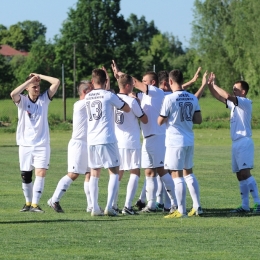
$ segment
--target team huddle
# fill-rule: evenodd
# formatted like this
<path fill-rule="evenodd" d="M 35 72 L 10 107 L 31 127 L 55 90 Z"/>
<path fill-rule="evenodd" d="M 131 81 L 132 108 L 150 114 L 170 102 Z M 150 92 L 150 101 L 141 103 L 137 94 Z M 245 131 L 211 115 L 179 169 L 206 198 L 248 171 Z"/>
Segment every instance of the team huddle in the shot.
<path fill-rule="evenodd" d="M 78 88 L 79 99 L 73 106 L 73 133 L 68 145 L 68 173 L 61 178 L 52 196 L 47 203 L 58 213 L 64 212 L 60 204 L 60 200 L 71 184 L 81 174 L 85 175 L 84 187 L 87 203 L 86 211 L 91 213 L 91 216 L 116 216 L 120 213 L 127 215 L 136 215 L 140 213 L 152 214 L 161 211 L 166 212 L 165 218 L 181 218 L 203 214 L 200 198 L 199 182 L 193 172 L 194 139 L 193 124 L 200 124 L 202 120 L 199 101 L 206 86 L 214 97 L 225 104 L 231 110 L 232 168 L 238 179 L 242 203 L 233 213 L 250 213 L 249 198 L 251 192 L 255 205 L 252 213 L 260 214 L 260 202 L 256 181 L 249 171 L 253 168 L 254 152 L 251 129 L 252 101 L 246 98 L 249 87 L 245 81 L 239 81 L 235 82 L 232 96 L 215 84 L 215 74 L 204 72 L 201 86 L 194 95 L 185 90 L 197 80 L 200 70 L 196 72 L 192 80 L 184 84 L 182 71 L 178 70 L 144 73 L 142 81 L 119 70 L 116 63 L 112 60 L 112 70 L 119 87 L 119 93 L 115 94 L 110 88 L 110 81 L 109 76 L 105 68 L 92 70 L 92 81 L 85 80 L 80 82 Z M 18 109 L 18 123 L 16 137 L 19 148 L 19 158 L 22 181 L 22 188 L 26 202 L 20 212 L 44 212 L 39 205 L 40 200 L 44 187 L 44 182 L 50 159 L 50 144 L 48 120 L 48 107 L 60 84 L 59 80 L 52 77 L 31 73 L 24 83 L 12 91 L 11 96 Z M 102 168 L 107 168 L 109 175 L 107 199 L 104 211 L 98 202 L 99 188 L 99 182 Z M 124 206 L 121 212 L 118 207 L 118 195 L 124 171 L 129 171 L 130 175 L 128 181 Z M 145 181 L 139 198 L 133 207 L 133 203 L 138 186 L 141 167 L 145 171 Z M 46 80 L 51 84 L 50 88 L 40 95 L 40 80 Z M 186 191 L 187 187 L 193 203 L 190 212 L 186 208 Z M 35 179 L 32 183 L 33 168 L 35 172 Z M 25 89 L 29 93 L 26 95 L 21 94 Z M 142 133 L 142 144 L 139 138 Z"/>

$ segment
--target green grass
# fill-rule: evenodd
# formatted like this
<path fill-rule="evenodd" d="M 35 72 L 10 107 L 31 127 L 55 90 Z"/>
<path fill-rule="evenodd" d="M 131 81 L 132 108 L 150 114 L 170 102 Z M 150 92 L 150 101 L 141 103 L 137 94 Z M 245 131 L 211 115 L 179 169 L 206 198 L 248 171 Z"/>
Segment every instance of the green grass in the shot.
<path fill-rule="evenodd" d="M 164 219 L 162 214 L 132 216 L 106 217 L 94 218 L 85 212 L 86 200 L 83 188 L 83 176 L 79 177 L 66 193 L 60 202 L 66 214 L 58 214 L 46 205 L 47 201 L 52 194 L 60 178 L 67 173 L 67 145 L 71 135 L 71 131 L 51 131 L 51 144 L 52 152 L 50 169 L 47 174 L 44 191 L 40 205 L 47 212 L 43 214 L 31 213 L 20 213 L 19 209 L 24 205 L 18 162 L 18 149 L 15 144 L 15 133 L 0 133 L 0 158 L 1 174 L 0 191 L 1 196 L 0 219 L 0 259 L 179 259 L 240 259 L 259 259 L 259 251 L 260 229 L 259 223 L 260 217 L 249 214 L 245 216 L 232 215 L 228 211 L 240 204 L 240 196 L 235 175 L 231 173 L 230 152 L 231 143 L 228 129 L 195 129 L 195 163 L 194 172 L 199 180 L 201 193 L 201 200 L 205 213 L 204 217 L 194 217 L 186 219 Z M 260 145 L 260 130 L 253 130 L 253 135 L 255 143 L 255 168 L 252 172 L 260 186 L 260 165 L 259 161 Z M 104 208 L 106 201 L 108 175 L 106 171 L 101 171 L 99 203 Z M 119 206 L 123 207 L 128 176 L 127 172 L 120 185 L 119 200 Z M 144 177 L 143 171 L 135 201 L 140 192 Z M 187 193 L 187 207 L 191 207 L 191 199 Z"/>

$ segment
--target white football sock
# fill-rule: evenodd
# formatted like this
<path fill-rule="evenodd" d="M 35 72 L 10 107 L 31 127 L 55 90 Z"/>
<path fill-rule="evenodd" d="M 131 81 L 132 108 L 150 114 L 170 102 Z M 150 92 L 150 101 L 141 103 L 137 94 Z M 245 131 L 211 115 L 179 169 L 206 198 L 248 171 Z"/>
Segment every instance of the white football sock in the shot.
<path fill-rule="evenodd" d="M 249 188 L 247 184 L 247 180 L 241 180 L 243 181 L 239 181 L 240 194 L 241 194 L 242 205 L 241 205 L 243 209 L 248 210 L 250 209 L 249 202 Z"/>
<path fill-rule="evenodd" d="M 140 201 L 144 203 L 145 201 L 146 203 L 146 180 L 144 180 L 144 182 L 141 193 L 139 197 L 139 199 L 142 200 Z"/>
<path fill-rule="evenodd" d="M 175 190 L 176 197 L 178 205 L 178 211 L 182 214 L 186 214 L 186 185 L 183 177 L 177 177 L 179 178 L 174 178 Z"/>
<path fill-rule="evenodd" d="M 97 212 L 98 211 L 100 210 L 98 203 L 98 186 L 99 178 L 97 177 L 91 176 L 90 179 L 89 184 L 89 188 L 90 194 L 93 210 Z"/>
<path fill-rule="evenodd" d="M 45 177 L 36 176 L 34 181 L 33 190 L 32 204 L 34 205 L 38 205 L 40 199 L 42 195 L 44 187 Z"/>
<path fill-rule="evenodd" d="M 147 205 L 150 209 L 155 209 L 156 207 L 156 194 L 158 186 L 157 182 L 157 178 L 155 177 L 146 177 L 146 197 L 148 202 Z"/>
<path fill-rule="evenodd" d="M 175 193 L 175 185 L 173 180 L 171 176 L 172 175 L 166 174 L 160 178 L 162 179 L 162 180 L 164 184 L 164 186 L 168 195 L 173 202 L 174 205 L 170 205 L 173 206 L 177 206 L 177 201 Z"/>
<path fill-rule="evenodd" d="M 33 187 L 33 183 L 32 182 L 30 183 L 22 183 L 22 188 L 23 192 L 26 202 L 28 205 L 31 204 L 32 200 Z"/>
<path fill-rule="evenodd" d="M 251 176 L 247 179 L 246 179 L 248 187 L 249 187 L 249 190 L 253 198 L 254 202 L 255 203 L 260 204 L 260 202 L 258 190 L 257 184 L 253 176 Z"/>
<path fill-rule="evenodd" d="M 125 203 L 125 207 L 130 208 L 132 207 L 132 202 L 135 196 L 136 192 L 136 191 L 138 187 L 139 176 L 138 176 L 135 174 L 130 174 L 130 175 L 127 187 L 126 199 Z"/>
<path fill-rule="evenodd" d="M 62 177 L 58 183 L 51 200 L 52 200 L 53 203 L 58 202 L 59 202 L 62 197 L 67 190 L 70 186 L 73 181 L 69 176 L 65 175 L 66 176 Z"/>
<path fill-rule="evenodd" d="M 201 205 L 200 204 L 200 196 L 199 185 L 197 180 L 194 174 L 192 173 L 184 177 L 186 183 L 191 197 L 193 202 L 193 208 L 197 210 Z"/>
<path fill-rule="evenodd" d="M 109 175 L 108 190 L 107 203 L 106 207 L 107 209 L 111 209 L 114 201 L 118 186 L 119 178 L 119 174 L 110 173 Z"/>
<path fill-rule="evenodd" d="M 113 207 L 117 209 L 118 207 L 118 198 L 120 183 L 120 181 L 118 181 L 117 186 L 117 191 L 115 195 L 115 196 L 112 206 L 113 204 Z"/>
<path fill-rule="evenodd" d="M 163 192 L 164 186 L 160 176 L 158 175 L 157 174 L 157 179 L 158 187 L 156 193 L 156 202 L 160 204 L 163 204 Z"/>
<path fill-rule="evenodd" d="M 87 202 L 87 206 L 88 208 L 92 208 L 93 207 L 92 205 L 90 193 L 89 188 L 89 182 L 84 181 L 84 191 L 86 196 Z"/>

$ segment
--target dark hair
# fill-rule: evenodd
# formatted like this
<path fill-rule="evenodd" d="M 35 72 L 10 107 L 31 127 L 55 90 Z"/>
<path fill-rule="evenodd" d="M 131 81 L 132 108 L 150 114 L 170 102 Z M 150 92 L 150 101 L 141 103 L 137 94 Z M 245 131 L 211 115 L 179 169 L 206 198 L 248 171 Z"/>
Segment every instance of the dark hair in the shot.
<path fill-rule="evenodd" d="M 169 73 L 166 71 L 160 71 L 159 73 L 158 71 L 158 75 L 159 83 L 162 83 L 160 82 L 164 81 L 168 82 L 169 77 Z"/>
<path fill-rule="evenodd" d="M 96 84 L 100 85 L 104 85 L 106 81 L 106 74 L 104 70 L 102 69 L 94 69 L 92 72 L 92 78 Z"/>
<path fill-rule="evenodd" d="M 169 73 L 169 78 L 171 79 L 178 84 L 181 85 L 183 84 L 183 75 L 181 71 L 177 69 L 173 70 Z"/>
<path fill-rule="evenodd" d="M 155 82 L 155 85 L 158 86 L 159 81 L 158 80 L 158 76 L 155 72 L 151 71 L 149 71 L 145 73 L 144 76 L 148 75 L 151 79 L 152 80 L 156 81 Z"/>
<path fill-rule="evenodd" d="M 241 87 L 245 92 L 247 94 L 249 90 L 249 85 L 246 81 L 240 80 L 236 81 L 234 84 L 240 83 L 241 85 Z"/>
<path fill-rule="evenodd" d="M 121 74 L 118 79 L 118 81 L 119 87 L 123 87 L 123 88 L 128 84 L 132 84 L 133 82 L 133 80 L 131 76 L 127 74 Z"/>

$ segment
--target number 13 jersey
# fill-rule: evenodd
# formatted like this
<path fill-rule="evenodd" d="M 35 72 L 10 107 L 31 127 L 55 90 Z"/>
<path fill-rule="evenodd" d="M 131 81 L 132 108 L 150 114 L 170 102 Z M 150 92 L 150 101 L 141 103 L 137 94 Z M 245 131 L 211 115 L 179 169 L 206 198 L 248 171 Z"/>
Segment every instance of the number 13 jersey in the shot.
<path fill-rule="evenodd" d="M 116 95 L 109 91 L 102 89 L 94 89 L 89 93 L 85 96 L 85 100 L 88 118 L 88 135 L 87 137 L 88 145 L 96 145 L 101 144 L 116 143 L 117 141 L 115 134 L 114 125 L 114 107 L 119 109 L 124 108 L 125 102 Z"/>

